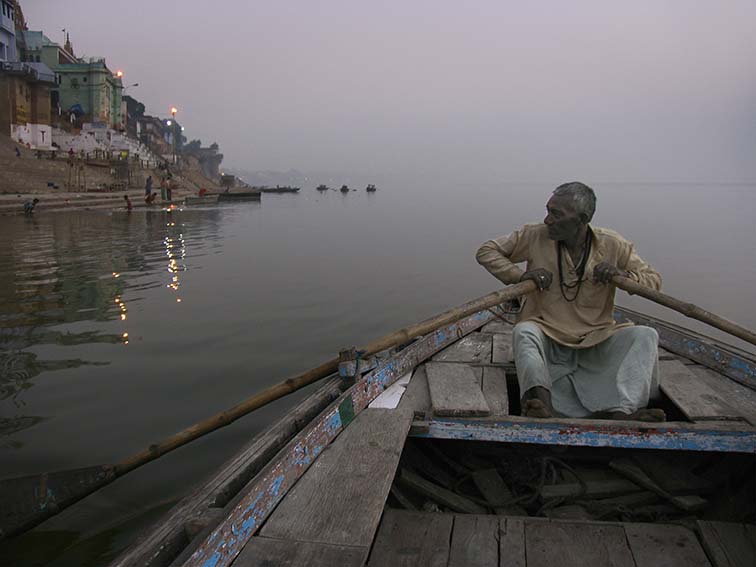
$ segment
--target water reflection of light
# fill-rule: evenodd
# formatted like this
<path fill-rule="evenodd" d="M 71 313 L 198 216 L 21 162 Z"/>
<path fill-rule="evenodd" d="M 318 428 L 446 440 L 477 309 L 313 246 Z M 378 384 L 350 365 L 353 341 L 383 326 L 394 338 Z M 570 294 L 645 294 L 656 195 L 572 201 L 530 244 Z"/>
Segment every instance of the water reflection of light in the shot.
<path fill-rule="evenodd" d="M 124 322 L 127 320 L 127 308 L 125 303 L 120 296 L 116 296 L 114 299 L 115 304 L 118 306 L 120 312 L 119 315 L 120 320 Z M 124 332 L 122 335 L 123 340 L 123 344 L 128 344 L 128 333 Z M 113 277 L 118 277 L 120 274 L 113 272 Z"/>
<path fill-rule="evenodd" d="M 167 235 L 163 241 L 168 262 L 167 270 L 171 275 L 170 281 L 166 285 L 166 287 L 177 293 L 181 284 L 180 279 L 180 273 L 186 270 L 186 266 L 178 262 L 186 257 L 186 247 L 183 232 L 175 236 Z M 166 222 L 166 227 L 169 229 L 176 227 L 176 221 Z M 180 304 L 183 300 L 178 296 L 175 301 Z"/>

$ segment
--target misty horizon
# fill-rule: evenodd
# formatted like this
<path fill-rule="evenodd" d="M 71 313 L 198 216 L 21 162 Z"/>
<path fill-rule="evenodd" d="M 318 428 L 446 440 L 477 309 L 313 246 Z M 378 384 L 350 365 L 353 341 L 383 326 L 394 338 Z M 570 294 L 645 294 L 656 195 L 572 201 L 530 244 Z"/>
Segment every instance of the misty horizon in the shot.
<path fill-rule="evenodd" d="M 111 70 L 124 69 L 124 84 L 140 83 L 127 93 L 146 104 L 148 113 L 164 117 L 175 104 L 188 138 L 220 143 L 225 169 L 251 172 L 297 170 L 307 176 L 320 172 L 381 182 L 392 179 L 485 183 L 557 183 L 575 178 L 590 183 L 629 182 L 751 182 L 756 180 L 756 73 L 755 3 L 746 1 L 692 5 L 684 1 L 640 2 L 620 6 L 591 1 L 543 5 L 485 2 L 463 7 L 453 2 L 418 2 L 373 6 L 337 1 L 323 4 L 267 5 L 207 4 L 194 1 L 150 3 L 136 0 L 125 9 L 113 0 L 97 2 L 28 0 L 20 2 L 29 26 L 62 43 L 62 28 L 68 30 L 77 56 L 104 56 Z"/>

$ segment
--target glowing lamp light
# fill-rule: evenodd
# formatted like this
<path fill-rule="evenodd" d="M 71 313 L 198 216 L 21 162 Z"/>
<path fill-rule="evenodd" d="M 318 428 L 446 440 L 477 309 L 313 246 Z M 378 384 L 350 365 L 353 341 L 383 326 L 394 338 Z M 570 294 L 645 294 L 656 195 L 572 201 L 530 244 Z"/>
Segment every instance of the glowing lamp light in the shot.
<path fill-rule="evenodd" d="M 118 78 L 122 78 L 124 74 L 122 70 L 118 70 L 116 73 L 116 77 Z"/>
<path fill-rule="evenodd" d="M 172 106 L 170 110 L 171 113 L 174 118 L 175 118 L 175 116 L 178 111 L 178 109 L 174 106 Z"/>
<path fill-rule="evenodd" d="M 172 121 L 170 120 L 166 120 L 166 124 L 167 126 L 171 126 L 172 125 Z"/>

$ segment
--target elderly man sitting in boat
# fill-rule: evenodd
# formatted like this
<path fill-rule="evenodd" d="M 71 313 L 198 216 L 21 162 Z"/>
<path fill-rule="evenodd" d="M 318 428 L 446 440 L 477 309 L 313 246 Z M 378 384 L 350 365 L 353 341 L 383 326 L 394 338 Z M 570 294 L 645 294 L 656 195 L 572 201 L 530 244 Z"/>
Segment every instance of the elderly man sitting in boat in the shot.
<path fill-rule="evenodd" d="M 505 285 L 532 279 L 539 290 L 526 297 L 513 332 L 514 355 L 520 387 L 522 414 L 529 417 L 544 418 L 556 416 L 654 421 L 666 420 L 663 410 L 646 408 L 650 399 L 658 393 L 658 335 L 653 328 L 616 323 L 613 317 L 615 289 L 611 278 L 619 274 L 658 291 L 662 277 L 635 252 L 633 244 L 612 230 L 589 225 L 595 211 L 596 198 L 592 189 L 583 183 L 573 182 L 558 186 L 546 205 L 547 214 L 542 224 L 527 225 L 509 235 L 485 242 L 477 251 L 477 261 Z M 527 262 L 525 272 L 516 264 Z"/>

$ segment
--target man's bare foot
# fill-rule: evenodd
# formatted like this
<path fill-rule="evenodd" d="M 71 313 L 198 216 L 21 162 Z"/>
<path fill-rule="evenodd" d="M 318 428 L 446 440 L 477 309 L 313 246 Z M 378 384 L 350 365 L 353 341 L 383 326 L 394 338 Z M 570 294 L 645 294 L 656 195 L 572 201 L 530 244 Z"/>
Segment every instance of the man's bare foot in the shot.
<path fill-rule="evenodd" d="M 537 418 L 548 418 L 552 417 L 552 412 L 542 400 L 538 399 L 523 400 L 522 411 L 522 415 L 526 417 Z"/>
<path fill-rule="evenodd" d="M 648 422 L 662 422 L 666 421 L 666 414 L 662 409 L 656 408 L 641 408 L 632 413 L 628 414 L 621 412 L 610 412 L 606 418 L 616 420 L 626 420 Z"/>

